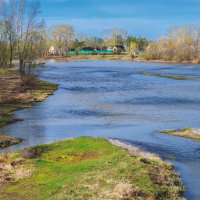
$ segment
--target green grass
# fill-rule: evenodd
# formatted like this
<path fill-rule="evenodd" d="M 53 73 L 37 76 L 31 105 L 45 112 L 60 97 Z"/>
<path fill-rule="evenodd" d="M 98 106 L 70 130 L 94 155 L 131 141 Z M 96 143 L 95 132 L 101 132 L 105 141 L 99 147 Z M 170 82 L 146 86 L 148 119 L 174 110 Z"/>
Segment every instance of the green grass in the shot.
<path fill-rule="evenodd" d="M 160 133 L 162 133 L 176 136 L 188 138 L 192 139 L 198 142 L 200 142 L 200 129 L 188 128 L 187 126 L 186 128 L 178 129 L 173 129 L 161 130 Z"/>
<path fill-rule="evenodd" d="M 48 96 L 52 94 L 53 94 L 53 92 L 57 89 L 58 85 L 56 85 L 56 84 L 41 80 L 37 80 L 36 83 L 35 89 L 34 87 L 31 92 L 32 92 L 32 95 L 33 93 L 35 97 L 35 101 L 42 101 Z"/>
<path fill-rule="evenodd" d="M 139 75 L 151 76 L 155 76 L 159 77 L 168 78 L 180 80 L 200 80 L 200 77 L 192 77 L 177 75 L 162 74 L 156 73 L 146 72 L 142 72 L 138 74 L 141 74 Z"/>
<path fill-rule="evenodd" d="M 2 127 L 10 123 L 12 123 L 16 121 L 17 120 L 13 119 L 13 115 L 9 114 L 5 115 L 7 114 L 0 114 L 0 127 Z"/>
<path fill-rule="evenodd" d="M 121 185 L 130 186 L 129 199 L 134 199 L 139 196 L 142 199 L 148 198 L 153 199 L 181 199 L 180 194 L 183 190 L 182 184 L 180 183 L 179 178 L 173 171 L 173 166 L 162 161 L 149 160 L 133 156 L 124 149 L 111 145 L 106 139 L 86 137 L 71 139 L 60 141 L 45 145 L 41 145 L 15 152 L 6 157 L 12 160 L 18 160 L 28 152 L 34 152 L 31 158 L 26 158 L 20 168 L 31 169 L 32 172 L 30 176 L 11 183 L 4 184 L 0 189 L 0 199 L 42 199 L 90 199 L 118 199 Z M 17 170 L 20 167 L 16 166 Z M 115 188 L 118 188 L 117 193 Z"/>
<path fill-rule="evenodd" d="M 170 129 L 162 130 L 161 133 L 170 133 L 168 134 L 175 132 L 189 133 L 190 132 L 194 130 L 193 128 L 187 127 L 186 128 L 178 129 Z"/>

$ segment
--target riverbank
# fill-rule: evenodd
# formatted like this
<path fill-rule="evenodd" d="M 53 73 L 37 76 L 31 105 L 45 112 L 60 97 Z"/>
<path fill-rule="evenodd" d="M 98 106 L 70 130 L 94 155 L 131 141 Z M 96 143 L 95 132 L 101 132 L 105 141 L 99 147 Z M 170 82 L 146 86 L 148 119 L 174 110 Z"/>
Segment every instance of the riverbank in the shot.
<path fill-rule="evenodd" d="M 137 57 L 131 60 L 134 60 L 132 61 L 138 62 L 153 63 L 160 63 L 175 64 L 200 64 L 199 61 L 181 61 L 165 60 L 160 59 L 158 60 L 152 60 L 141 57 Z"/>
<path fill-rule="evenodd" d="M 65 57 L 57 56 L 50 56 L 45 59 L 51 59 L 63 61 L 61 60 L 132 60 L 132 58 L 130 54 L 128 53 L 122 53 L 120 54 L 100 54 L 94 55 L 90 54 L 80 55 L 70 55 Z"/>
<path fill-rule="evenodd" d="M 0 199 L 83 199 L 175 199 L 183 199 L 182 194 L 184 189 L 179 177 L 173 170 L 172 165 L 163 161 L 156 156 L 145 152 L 133 146 L 127 145 L 115 140 L 109 140 L 100 138 L 82 137 L 77 138 L 73 138 L 44 145 L 39 145 L 3 155 L 1 155 L 0 164 L 2 169 L 0 173 Z"/>
<path fill-rule="evenodd" d="M 160 131 L 160 133 L 162 133 L 172 135 L 181 137 L 188 138 L 192 139 L 198 142 L 200 142 L 200 129 L 190 128 L 185 128 L 181 129 L 176 129 L 172 130 L 174 129 L 164 130 Z"/>
<path fill-rule="evenodd" d="M 18 144 L 22 142 L 24 140 L 22 138 L 18 138 L 9 136 L 0 135 L 0 150 L 10 146 Z"/>
<path fill-rule="evenodd" d="M 21 81 L 20 76 L 16 70 L 12 69 L 0 69 L 0 79 L 1 83 L 0 92 L 0 127 L 1 127 L 18 121 L 22 119 L 15 119 L 12 113 L 13 112 L 17 110 L 29 107 L 31 107 L 34 103 L 42 101 L 48 96 L 52 94 L 57 89 L 57 85 L 44 81 L 37 79 L 36 78 L 35 83 L 33 87 L 29 88 L 23 87 Z M 0 142 L 4 142 L 1 139 L 0 137 Z"/>
<path fill-rule="evenodd" d="M 50 56 L 44 59 L 40 58 L 42 59 L 38 59 L 39 64 L 40 62 L 40 60 L 43 60 L 48 59 L 46 60 L 52 59 L 60 61 L 65 60 L 125 60 L 138 62 L 153 63 L 159 63 L 176 64 L 199 64 L 199 61 L 181 61 L 183 62 L 177 61 L 157 60 L 153 60 L 145 59 L 145 58 L 141 56 L 133 58 L 132 58 L 131 54 L 126 52 L 127 53 L 115 54 L 100 54 L 94 55 L 90 54 L 86 55 L 71 55 L 63 57 L 59 56 Z"/>

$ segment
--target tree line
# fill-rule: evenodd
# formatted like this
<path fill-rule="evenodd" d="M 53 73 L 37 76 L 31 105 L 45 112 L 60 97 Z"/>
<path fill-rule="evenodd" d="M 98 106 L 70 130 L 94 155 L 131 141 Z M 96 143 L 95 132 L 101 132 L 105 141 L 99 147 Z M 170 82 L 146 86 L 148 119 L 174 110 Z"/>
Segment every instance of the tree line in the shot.
<path fill-rule="evenodd" d="M 50 43 L 54 46 L 57 51 L 58 55 L 64 55 L 67 51 L 72 49 L 78 52 L 81 48 L 86 47 L 91 47 L 95 49 L 100 49 L 110 47 L 112 48 L 118 46 L 122 46 L 127 47 L 128 52 L 129 51 L 144 51 L 146 47 L 147 47 L 149 42 L 146 38 L 142 37 L 138 37 L 130 36 L 126 30 L 119 28 L 114 28 L 102 31 L 102 37 L 90 36 L 84 35 L 86 34 L 76 33 L 73 27 L 69 25 L 65 24 L 60 24 L 51 27 L 49 33 L 50 33 L 49 38 Z"/>
<path fill-rule="evenodd" d="M 98 48 L 128 45 L 127 46 L 129 50 L 134 49 L 143 50 L 147 45 L 147 40 L 144 38 L 137 38 L 127 35 L 127 31 L 123 29 L 111 29 L 103 31 L 101 37 L 88 36 L 84 34 L 76 33 L 73 27 L 67 24 L 58 24 L 48 28 L 45 27 L 45 23 L 39 19 L 38 15 L 40 12 L 40 5 L 38 1 L 34 0 L 0 0 L 0 67 L 11 67 L 14 61 L 19 61 L 19 70 L 22 78 L 31 72 L 31 67 L 35 59 L 47 56 L 50 47 L 52 46 L 56 49 L 56 53 L 61 56 L 65 56 L 67 51 L 71 49 L 79 50 L 83 47 L 90 46 L 88 47 Z"/>
<path fill-rule="evenodd" d="M 22 80 L 25 80 L 27 76 L 25 75 L 30 75 L 31 71 L 31 66 L 35 58 L 43 54 L 46 42 L 45 39 L 45 34 L 44 23 L 37 18 L 39 11 L 39 1 L 14 0 L 0 0 L 0 67 L 11 67 L 14 59 L 19 60 L 19 69 Z"/>
<path fill-rule="evenodd" d="M 22 79 L 25 79 L 27 75 L 31 75 L 31 70 L 35 60 L 38 58 L 42 58 L 48 56 L 50 47 L 54 47 L 56 50 L 56 54 L 60 56 L 65 56 L 69 50 L 79 51 L 82 47 L 92 47 L 96 49 L 118 46 L 125 46 L 127 52 L 142 52 L 142 54 L 146 59 L 159 60 L 191 61 L 196 60 L 200 61 L 200 25 L 181 26 L 172 28 L 169 32 L 167 36 L 161 38 L 155 41 L 151 41 L 143 37 L 136 37 L 129 35 L 127 31 L 123 29 L 117 28 L 102 31 L 102 37 L 89 36 L 75 32 L 73 26 L 66 24 L 58 24 L 48 28 L 45 25 L 44 21 L 39 18 L 38 16 L 40 12 L 40 5 L 38 1 L 34 0 L 0 0 L 0 67 L 11 67 L 14 61 L 18 62 L 20 74 Z"/>
<path fill-rule="evenodd" d="M 200 62 L 200 25 L 189 25 L 185 26 L 180 26 L 174 27 L 170 29 L 168 35 L 164 37 L 161 37 L 159 40 L 151 42 L 146 49 L 144 56 L 146 59 L 155 60 L 176 61 L 181 62 L 185 61 L 189 62 L 194 61 Z"/>

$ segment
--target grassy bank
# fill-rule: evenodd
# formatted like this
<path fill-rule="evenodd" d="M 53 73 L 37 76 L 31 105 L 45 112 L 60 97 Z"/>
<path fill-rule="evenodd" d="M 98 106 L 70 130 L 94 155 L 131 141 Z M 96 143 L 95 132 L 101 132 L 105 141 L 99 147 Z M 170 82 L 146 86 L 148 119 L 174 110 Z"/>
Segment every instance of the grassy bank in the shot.
<path fill-rule="evenodd" d="M 141 56 L 134 58 L 134 61 L 140 62 L 155 63 L 160 63 L 175 64 L 199 64 L 199 61 L 198 60 L 186 61 L 169 60 L 161 59 L 148 59 L 143 56 L 145 55 L 141 55 Z"/>
<path fill-rule="evenodd" d="M 185 128 L 181 129 L 174 129 L 174 130 L 172 129 L 159 131 L 162 133 L 168 134 L 181 137 L 189 138 L 194 140 L 200 142 L 200 129 L 188 128 Z"/>
<path fill-rule="evenodd" d="M 73 55 L 63 56 L 65 57 L 59 56 L 50 56 L 45 59 L 65 60 L 126 60 L 138 62 L 155 63 L 160 63 L 177 64 L 199 64 L 199 62 L 195 61 L 187 62 L 189 61 L 181 61 L 183 62 L 177 61 L 157 60 L 153 60 L 147 59 L 142 56 L 140 56 L 133 58 L 131 54 L 132 53 L 127 52 L 119 54 L 96 54 L 98 55 L 92 54 L 87 54 Z"/>
<path fill-rule="evenodd" d="M 151 155 L 148 159 L 147 154 L 136 148 L 130 153 L 126 150 L 120 147 L 115 146 L 105 139 L 86 137 L 82 137 L 55 142 L 50 144 L 27 148 L 16 152 L 1 156 L 1 160 L 0 164 L 2 169 L 0 176 L 0 199 L 61 199 L 131 199 L 177 199 L 182 199 L 181 195 L 183 188 L 178 175 L 174 173 L 173 168 L 171 165 L 162 161 L 157 157 Z M 128 149 L 131 149 L 129 145 Z"/>
<path fill-rule="evenodd" d="M 30 88 L 26 88 L 22 85 L 20 77 L 16 70 L 13 68 L 9 69 L 0 69 L 0 80 L 1 84 L 0 91 L 0 127 L 2 127 L 9 124 L 21 120 L 14 118 L 14 117 L 12 113 L 13 112 L 20 109 L 26 108 L 31 106 L 36 102 L 42 101 L 48 96 L 52 94 L 57 89 L 57 85 L 44 81 L 36 79 L 34 84 L 35 85 Z M 20 140 L 22 139 L 3 136 L 2 137 L 0 132 L 0 148 L 4 148 L 8 146 L 16 144 L 20 142 L 22 141 Z"/>
<path fill-rule="evenodd" d="M 75 55 L 70 55 L 66 57 L 53 56 L 48 58 L 48 59 L 65 60 L 132 60 L 132 58 L 130 54 L 128 53 L 120 53 L 122 54 L 117 55 L 119 54 L 99 54 L 95 55 L 91 54 Z"/>
<path fill-rule="evenodd" d="M 193 77 L 178 75 L 164 74 L 157 73 L 145 72 L 141 72 L 140 75 L 149 76 L 155 76 L 164 78 L 168 78 L 180 80 L 200 80 L 200 77 Z"/>
<path fill-rule="evenodd" d="M 0 103 L 0 127 L 4 126 L 11 123 L 18 121 L 20 119 L 15 119 L 13 116 L 12 112 L 20 109 L 25 108 L 32 106 L 35 102 L 39 102 L 44 100 L 47 96 L 51 95 L 57 88 L 57 85 L 50 83 L 45 81 L 37 80 L 35 85 L 34 88 L 22 92 L 20 91 L 12 98 L 4 102 Z"/>

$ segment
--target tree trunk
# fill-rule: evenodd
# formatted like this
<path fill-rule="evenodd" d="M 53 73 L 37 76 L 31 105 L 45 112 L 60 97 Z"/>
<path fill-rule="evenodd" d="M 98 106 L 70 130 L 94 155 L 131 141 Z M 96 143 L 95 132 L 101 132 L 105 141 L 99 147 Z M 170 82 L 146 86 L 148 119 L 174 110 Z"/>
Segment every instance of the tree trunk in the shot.
<path fill-rule="evenodd" d="M 13 53 L 13 49 L 14 48 L 10 47 L 10 62 L 9 60 L 10 64 L 9 62 L 10 69 L 12 67 Z"/>
<path fill-rule="evenodd" d="M 18 64 L 20 64 L 19 69 L 21 81 L 22 79 L 22 82 L 25 76 L 25 71 L 24 60 L 23 59 L 19 59 L 20 63 Z"/>

